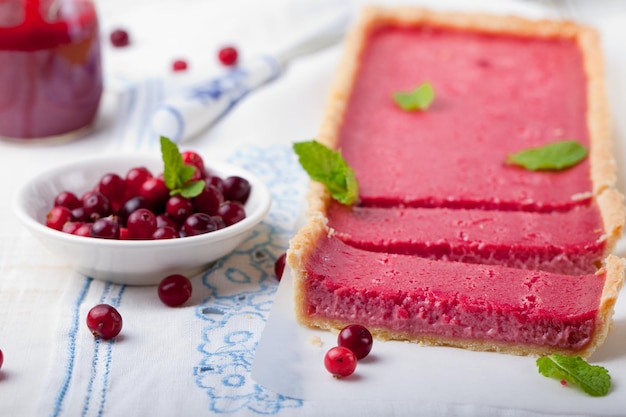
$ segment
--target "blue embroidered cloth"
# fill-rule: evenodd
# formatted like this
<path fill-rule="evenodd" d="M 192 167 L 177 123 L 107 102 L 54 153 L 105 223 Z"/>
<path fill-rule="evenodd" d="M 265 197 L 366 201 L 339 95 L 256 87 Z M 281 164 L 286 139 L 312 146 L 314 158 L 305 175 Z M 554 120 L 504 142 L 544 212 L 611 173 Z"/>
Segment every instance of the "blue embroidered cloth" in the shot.
<path fill-rule="evenodd" d="M 52 397 L 42 403 L 41 415 L 57 416 L 150 415 L 200 415 L 208 413 L 266 415 L 301 407 L 303 401 L 284 397 L 267 390 L 255 383 L 250 376 L 255 349 L 272 305 L 272 299 L 278 284 L 274 271 L 275 260 L 286 250 L 299 211 L 307 180 L 288 146 L 242 148 L 231 158 L 231 162 L 252 171 L 271 188 L 273 203 L 270 213 L 249 238 L 232 253 L 218 261 L 204 273 L 192 278 L 193 298 L 181 308 L 170 308 L 159 302 L 155 287 L 128 287 L 77 276 L 66 292 L 66 320 L 60 327 L 57 340 L 53 341 L 56 348 L 54 366 L 60 372 L 53 372 L 46 391 Z M 103 302 L 116 306 L 124 318 L 124 328 L 118 337 L 109 341 L 94 339 L 82 321 L 91 306 Z"/>

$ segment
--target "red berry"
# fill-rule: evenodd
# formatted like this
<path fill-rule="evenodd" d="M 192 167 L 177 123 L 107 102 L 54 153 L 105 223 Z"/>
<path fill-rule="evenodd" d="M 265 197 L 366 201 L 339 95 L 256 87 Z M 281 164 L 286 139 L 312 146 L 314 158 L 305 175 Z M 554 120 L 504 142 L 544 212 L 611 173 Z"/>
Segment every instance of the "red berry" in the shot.
<path fill-rule="evenodd" d="M 214 218 L 204 213 L 194 213 L 186 219 L 183 225 L 182 229 L 186 236 L 192 236 L 212 232 L 218 229 L 218 225 Z"/>
<path fill-rule="evenodd" d="M 127 221 L 127 227 L 129 235 L 132 239 L 150 239 L 156 228 L 156 217 L 149 209 L 141 208 L 131 213 Z"/>
<path fill-rule="evenodd" d="M 72 217 L 74 221 L 84 221 L 89 220 L 91 219 L 86 219 L 84 210 L 82 206 L 72 210 Z"/>
<path fill-rule="evenodd" d="M 65 207 L 71 210 L 75 209 L 82 206 L 80 199 L 73 193 L 68 191 L 63 191 L 55 197 L 54 203 L 54 207 L 59 206 Z"/>
<path fill-rule="evenodd" d="M 217 176 L 210 176 L 206 179 L 206 183 L 215 186 L 222 194 L 224 190 L 224 181 L 221 177 Z"/>
<path fill-rule="evenodd" d="M 71 221 L 64 224 L 62 230 L 64 233 L 73 234 L 75 233 L 77 229 L 81 227 L 83 223 L 79 221 Z"/>
<path fill-rule="evenodd" d="M 86 194 L 83 198 L 83 205 L 84 217 L 89 220 L 94 221 L 100 218 L 109 216 L 112 212 L 112 209 L 110 201 L 105 195 L 97 191 L 93 191 Z"/>
<path fill-rule="evenodd" d="M 91 227 L 90 231 L 89 236 L 94 238 L 113 239 L 119 239 L 120 235 L 120 230 L 119 225 L 116 220 L 107 217 L 105 218 L 101 218 L 96 220 Z"/>
<path fill-rule="evenodd" d="M 159 214 L 157 215 L 156 216 L 157 226 L 158 228 L 163 227 L 170 227 L 178 231 L 179 227 L 179 226 L 171 217 L 166 214 Z"/>
<path fill-rule="evenodd" d="M 220 49 L 218 53 L 218 58 L 221 63 L 226 66 L 232 66 L 236 64 L 238 59 L 238 53 L 237 49 L 231 46 L 227 46 Z"/>
<path fill-rule="evenodd" d="M 100 304 L 93 307 L 88 313 L 86 320 L 87 326 L 95 337 L 100 337 L 103 339 L 110 339 L 118 335 L 122 328 L 122 318 L 118 311 L 113 306 L 106 304 Z"/>
<path fill-rule="evenodd" d="M 166 204 L 166 213 L 176 222 L 182 223 L 190 215 L 194 213 L 194 207 L 191 200 L 187 198 L 183 197 L 179 195 L 176 195 L 169 198 Z"/>
<path fill-rule="evenodd" d="M 0 368 L 2 367 L 4 358 L 3 355 L 3 353 L 1 349 L 0 352 Z"/>
<path fill-rule="evenodd" d="M 211 215 L 216 215 L 220 206 L 224 202 L 224 198 L 222 193 L 219 189 L 212 185 L 207 182 L 204 187 L 203 191 L 197 196 L 192 199 L 193 204 L 196 212 L 205 213 Z"/>
<path fill-rule="evenodd" d="M 169 198 L 169 190 L 162 178 L 157 177 L 153 177 L 146 180 L 142 185 L 140 189 L 140 195 L 146 199 L 146 200 L 155 211 L 161 211 Z"/>
<path fill-rule="evenodd" d="M 172 66 L 172 70 L 175 71 L 183 71 L 187 70 L 188 66 L 187 62 L 185 60 L 181 59 L 176 59 L 178 60 L 173 61 Z"/>
<path fill-rule="evenodd" d="M 227 201 L 220 205 L 218 209 L 217 215 L 221 217 L 227 226 L 234 224 L 242 220 L 246 217 L 245 210 L 242 204 L 236 201 Z"/>
<path fill-rule="evenodd" d="M 355 371 L 357 363 L 357 359 L 353 352 L 349 349 L 341 346 L 337 346 L 330 349 L 326 354 L 324 358 L 324 365 L 328 371 L 336 378 L 340 378 L 349 376 Z"/>
<path fill-rule="evenodd" d="M 225 200 L 237 201 L 243 204 L 245 204 L 250 194 L 251 190 L 251 186 L 249 182 L 245 179 L 238 176 L 232 176 L 227 178 L 223 182 L 223 191 Z"/>
<path fill-rule="evenodd" d="M 141 208 L 150 209 L 151 207 L 145 198 L 140 196 L 136 196 L 127 200 L 119 209 L 117 213 L 119 223 L 124 227 L 127 223 L 128 217 L 135 211 Z"/>
<path fill-rule="evenodd" d="M 72 213 L 67 207 L 58 206 L 53 208 L 47 213 L 46 218 L 46 224 L 47 226 L 56 230 L 62 230 L 65 224 L 69 222 L 73 219 Z"/>
<path fill-rule="evenodd" d="M 102 193 L 108 198 L 112 205 L 119 207 L 124 202 L 126 194 L 126 185 L 125 180 L 118 175 L 113 173 L 108 173 L 103 175 L 96 187 L 96 190 Z"/>
<path fill-rule="evenodd" d="M 280 281 L 284 272 L 286 261 L 286 253 L 282 253 L 276 261 L 274 267 L 275 274 L 278 280 Z"/>
<path fill-rule="evenodd" d="M 179 238 L 180 236 L 179 232 L 175 229 L 169 226 L 164 226 L 162 227 L 157 227 L 153 233 L 150 239 L 157 240 L 168 239 Z"/>
<path fill-rule="evenodd" d="M 168 306 L 175 307 L 183 304 L 191 297 L 192 291 L 192 286 L 190 280 L 185 276 L 178 274 L 174 274 L 169 276 L 168 276 L 161 281 L 158 287 L 158 295 L 161 301 Z"/>
<path fill-rule="evenodd" d="M 132 239 L 128 230 L 126 227 L 120 227 L 120 232 L 119 239 L 122 240 L 128 240 Z"/>
<path fill-rule="evenodd" d="M 198 181 L 204 178 L 204 173 L 199 170 L 200 169 L 193 165 L 189 165 L 194 169 L 192 177 L 189 179 L 187 183 Z"/>
<path fill-rule="evenodd" d="M 128 32 L 122 29 L 115 29 L 117 30 L 113 30 L 110 34 L 110 40 L 113 46 L 118 47 L 123 47 L 129 45 L 130 41 L 130 38 Z"/>
<path fill-rule="evenodd" d="M 126 182 L 127 196 L 129 198 L 141 195 L 140 194 L 140 190 L 143 183 L 149 178 L 153 176 L 151 172 L 147 168 L 143 167 L 134 167 L 129 170 L 126 175 L 125 180 Z"/>
<path fill-rule="evenodd" d="M 74 235 L 86 237 L 90 237 L 91 229 L 93 223 L 84 223 L 78 227 L 73 233 Z"/>
<path fill-rule="evenodd" d="M 362 325 L 352 324 L 342 329 L 338 336 L 337 342 L 339 346 L 345 347 L 351 350 L 359 360 L 367 356 L 371 351 L 373 344 L 373 339 L 369 330 Z"/>
<path fill-rule="evenodd" d="M 198 169 L 204 177 L 205 169 L 204 162 L 201 156 L 197 153 L 193 151 L 183 151 L 181 154 L 184 164 L 188 165 L 192 165 L 198 168 Z"/>

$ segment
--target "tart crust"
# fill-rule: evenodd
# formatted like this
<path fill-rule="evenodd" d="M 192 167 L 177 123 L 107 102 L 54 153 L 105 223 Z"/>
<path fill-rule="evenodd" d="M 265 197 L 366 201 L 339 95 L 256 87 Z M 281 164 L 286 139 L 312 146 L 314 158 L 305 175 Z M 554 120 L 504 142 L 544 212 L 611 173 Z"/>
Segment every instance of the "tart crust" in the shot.
<path fill-rule="evenodd" d="M 339 66 L 328 100 L 317 140 L 329 147 L 337 149 L 340 129 L 359 68 L 359 58 L 364 49 L 368 33 L 380 25 L 399 25 L 418 26 L 423 24 L 457 30 L 540 38 L 555 38 L 574 39 L 579 46 L 582 54 L 587 82 L 587 125 L 589 132 L 590 147 L 589 152 L 592 187 L 592 204 L 598 204 L 604 225 L 604 233 L 601 239 L 606 239 L 606 258 L 598 273 L 605 273 L 606 278 L 596 318 L 596 328 L 592 341 L 582 350 L 575 353 L 586 358 L 604 342 L 611 325 L 614 306 L 623 283 L 626 263 L 622 258 L 610 255 L 624 228 L 625 212 L 623 197 L 615 188 L 616 180 L 616 169 L 612 151 L 610 120 L 605 91 L 603 62 L 598 34 L 593 28 L 567 21 L 532 20 L 511 16 L 498 16 L 479 14 L 437 12 L 425 9 L 405 7 L 393 8 L 365 7 L 361 17 L 347 36 L 344 54 Z M 327 226 L 327 212 L 331 196 L 322 184 L 312 181 L 309 188 L 307 222 L 291 241 L 287 254 L 287 261 L 293 273 L 296 317 L 300 323 L 308 326 L 337 331 L 343 327 L 345 323 L 323 320 L 312 320 L 305 312 L 305 282 L 307 278 L 306 263 L 320 239 L 334 232 Z M 375 336 L 384 340 L 404 340 L 431 345 L 443 345 L 483 351 L 494 351 L 520 355 L 542 355 L 552 353 L 573 353 L 540 346 L 505 344 L 491 341 L 451 339 L 429 336 L 416 336 L 392 333 L 384 329 L 370 329 Z"/>

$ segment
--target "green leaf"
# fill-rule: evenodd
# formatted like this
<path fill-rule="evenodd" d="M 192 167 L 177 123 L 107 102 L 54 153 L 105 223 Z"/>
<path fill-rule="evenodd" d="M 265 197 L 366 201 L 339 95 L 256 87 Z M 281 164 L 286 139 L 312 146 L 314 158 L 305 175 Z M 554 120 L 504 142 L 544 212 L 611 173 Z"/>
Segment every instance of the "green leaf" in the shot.
<path fill-rule="evenodd" d="M 564 380 L 578 386 L 589 395 L 594 396 L 603 396 L 607 394 L 611 385 L 611 379 L 609 373 L 604 367 L 591 365 L 579 356 L 574 357 L 554 354 L 536 359 L 536 363 L 539 371 L 542 375 L 560 380 Z"/>
<path fill-rule="evenodd" d="M 204 187 L 204 180 L 189 182 L 194 174 L 194 167 L 184 164 L 182 156 L 176 144 L 166 137 L 161 136 L 160 139 L 162 159 L 164 164 L 163 176 L 165 184 L 170 191 L 170 195 L 180 194 L 187 198 L 192 198 L 200 194 Z"/>
<path fill-rule="evenodd" d="M 188 198 L 192 198 L 197 196 L 203 192 L 205 185 L 205 180 L 199 180 L 187 184 L 180 189 L 180 193 L 183 197 Z"/>
<path fill-rule="evenodd" d="M 507 162 L 533 171 L 544 170 L 562 170 L 575 165 L 583 160 L 588 154 L 587 148 L 575 140 L 564 140 L 555 142 L 539 147 L 531 148 L 508 155 Z"/>
<path fill-rule="evenodd" d="M 435 93 L 431 83 L 425 82 L 420 85 L 410 92 L 395 92 L 392 96 L 397 105 L 402 109 L 406 111 L 425 110 L 430 106 L 435 97 Z"/>
<path fill-rule="evenodd" d="M 312 179 L 325 185 L 333 198 L 342 204 L 349 205 L 353 204 L 358 198 L 358 183 L 355 175 L 352 169 L 343 158 L 340 151 L 335 151 L 316 141 L 315 140 L 296 143 L 293 146 L 294 152 L 298 155 L 300 164 L 310 177 Z"/>

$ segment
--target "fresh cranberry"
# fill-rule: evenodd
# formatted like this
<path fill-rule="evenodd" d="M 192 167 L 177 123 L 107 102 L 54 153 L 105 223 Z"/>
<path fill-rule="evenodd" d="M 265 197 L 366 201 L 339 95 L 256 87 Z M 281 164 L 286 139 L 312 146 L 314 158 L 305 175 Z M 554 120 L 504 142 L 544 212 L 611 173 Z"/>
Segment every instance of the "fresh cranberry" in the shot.
<path fill-rule="evenodd" d="M 169 190 L 161 177 L 153 177 L 146 180 L 142 185 L 140 191 L 140 195 L 145 198 L 152 208 L 157 212 L 163 209 L 169 197 Z"/>
<path fill-rule="evenodd" d="M 343 328 L 338 335 L 337 341 L 339 346 L 345 347 L 351 350 L 359 360 L 367 356 L 371 351 L 373 344 L 373 340 L 372 335 L 368 329 L 361 325 L 353 324 Z"/>
<path fill-rule="evenodd" d="M 226 227 L 226 224 L 223 219 L 219 216 L 212 216 L 212 217 L 216 223 L 217 227 L 217 231 Z"/>
<path fill-rule="evenodd" d="M 130 169 L 127 173 L 125 179 L 128 199 L 129 198 L 141 195 L 140 194 L 141 186 L 145 181 L 153 176 L 151 172 L 147 168 L 143 167 L 135 167 Z"/>
<path fill-rule="evenodd" d="M 90 232 L 90 237 L 96 238 L 109 239 L 119 239 L 120 235 L 120 230 L 119 225 L 117 221 L 110 218 L 109 216 L 105 218 L 101 218 L 96 220 L 91 227 Z"/>
<path fill-rule="evenodd" d="M 0 350 L 0 370 L 2 367 L 4 359 L 2 350 Z"/>
<path fill-rule="evenodd" d="M 183 197 L 179 195 L 176 195 L 169 198 L 166 204 L 166 213 L 175 221 L 181 223 L 190 215 L 194 213 L 194 206 L 191 200 L 187 198 Z"/>
<path fill-rule="evenodd" d="M 126 227 L 128 228 L 129 234 L 132 239 L 150 239 L 156 228 L 156 217 L 149 209 L 141 208 L 131 213 L 128 219 Z"/>
<path fill-rule="evenodd" d="M 274 269 L 275 274 L 278 280 L 280 281 L 284 272 L 285 267 L 286 263 L 286 253 L 284 253 L 279 256 L 275 262 Z"/>
<path fill-rule="evenodd" d="M 157 227 L 170 227 L 176 230 L 180 229 L 179 228 L 179 224 L 176 223 L 169 215 L 161 213 L 161 214 L 156 215 Z"/>
<path fill-rule="evenodd" d="M 158 295 L 160 300 L 165 304 L 171 307 L 179 306 L 186 302 L 192 296 L 192 284 L 188 278 L 179 274 L 174 274 L 168 276 L 161 281 L 158 287 Z"/>
<path fill-rule="evenodd" d="M 207 213 L 205 214 L 213 215 L 217 214 L 220 205 L 224 202 L 224 198 L 222 192 L 217 188 L 211 184 L 205 183 L 203 191 L 197 196 L 192 199 L 193 204 L 196 212 Z"/>
<path fill-rule="evenodd" d="M 189 179 L 188 183 L 194 182 L 200 180 L 204 178 L 204 173 L 197 168 L 197 167 L 193 165 L 189 165 L 194 169 L 192 177 Z"/>
<path fill-rule="evenodd" d="M 97 191 L 93 191 L 86 194 L 83 199 L 84 218 L 94 221 L 99 218 L 105 217 L 109 216 L 112 212 L 111 204 L 108 198 L 103 194 Z"/>
<path fill-rule="evenodd" d="M 54 206 L 60 206 L 65 207 L 71 210 L 75 209 L 82 206 L 82 203 L 74 193 L 67 191 L 61 191 L 55 198 L 54 202 Z"/>
<path fill-rule="evenodd" d="M 91 232 L 91 228 L 93 223 L 82 223 L 82 225 L 77 228 L 73 233 L 75 235 L 85 237 L 90 237 Z"/>
<path fill-rule="evenodd" d="M 72 217 L 74 221 L 80 221 L 82 222 L 88 220 L 85 215 L 85 212 L 81 204 L 81 207 L 78 207 L 72 210 Z"/>
<path fill-rule="evenodd" d="M 186 236 L 191 236 L 203 234 L 207 233 L 212 232 L 218 229 L 218 226 L 214 218 L 204 213 L 194 213 L 186 219 L 183 225 L 183 229 L 182 229 Z"/>
<path fill-rule="evenodd" d="M 129 35 L 127 31 L 123 29 L 114 29 L 110 34 L 110 40 L 113 46 L 118 47 L 124 47 L 130 44 L 130 39 Z"/>
<path fill-rule="evenodd" d="M 188 62 L 182 59 L 177 59 L 173 61 L 172 66 L 172 70 L 177 72 L 179 71 L 183 71 L 187 70 L 188 66 Z"/>
<path fill-rule="evenodd" d="M 62 206 L 58 206 L 52 208 L 46 215 L 46 225 L 51 228 L 61 231 L 66 223 L 70 222 L 73 218 L 72 213 L 68 208 Z"/>
<path fill-rule="evenodd" d="M 117 213 L 119 222 L 121 226 L 126 226 L 129 215 L 140 208 L 150 209 L 151 207 L 147 200 L 143 197 L 139 196 L 135 196 L 127 200 L 120 208 Z"/>
<path fill-rule="evenodd" d="M 197 167 L 200 172 L 204 178 L 205 173 L 205 169 L 204 162 L 202 158 L 198 153 L 193 151 L 188 150 L 181 153 L 183 163 L 187 165 L 191 165 Z"/>
<path fill-rule="evenodd" d="M 128 228 L 124 227 L 120 227 L 120 234 L 119 239 L 122 240 L 130 240 L 131 238 Z"/>
<path fill-rule="evenodd" d="M 98 304 L 89 310 L 86 320 L 87 326 L 95 337 L 99 337 L 103 339 L 110 339 L 118 335 L 122 328 L 122 318 L 120 314 L 113 306 L 106 304 Z"/>
<path fill-rule="evenodd" d="M 238 53 L 237 49 L 231 46 L 227 46 L 222 48 L 218 52 L 218 58 L 221 63 L 226 66 L 233 66 L 237 63 L 238 57 Z"/>
<path fill-rule="evenodd" d="M 157 240 L 168 239 L 179 238 L 180 236 L 179 232 L 175 229 L 169 226 L 164 226 L 162 227 L 157 227 L 153 233 L 150 239 Z"/>
<path fill-rule="evenodd" d="M 337 346 L 332 348 L 325 354 L 324 361 L 325 368 L 336 378 L 340 378 L 349 376 L 355 371 L 357 363 L 357 359 L 353 352 L 349 349 L 341 346 Z"/>
<path fill-rule="evenodd" d="M 224 190 L 224 181 L 221 177 L 214 175 L 215 176 L 210 176 L 206 178 L 206 183 L 215 186 L 222 194 Z"/>
<path fill-rule="evenodd" d="M 251 186 L 249 182 L 245 179 L 238 176 L 232 176 L 224 179 L 224 187 L 223 191 L 225 200 L 237 201 L 243 204 L 245 204 L 249 197 L 251 190 Z"/>
<path fill-rule="evenodd" d="M 118 175 L 113 173 L 108 173 L 102 176 L 102 177 L 97 185 L 96 189 L 107 197 L 113 206 L 120 206 L 124 201 L 126 194 L 126 185 L 125 180 Z"/>
<path fill-rule="evenodd" d="M 64 233 L 73 234 L 75 233 L 77 229 L 81 227 L 83 224 L 83 222 L 77 221 L 71 221 L 64 224 L 62 230 Z"/>
<path fill-rule="evenodd" d="M 218 209 L 217 215 L 221 217 L 224 221 L 227 226 L 234 224 L 242 220 L 246 217 L 245 210 L 242 204 L 236 201 L 227 201 L 220 205 Z"/>

